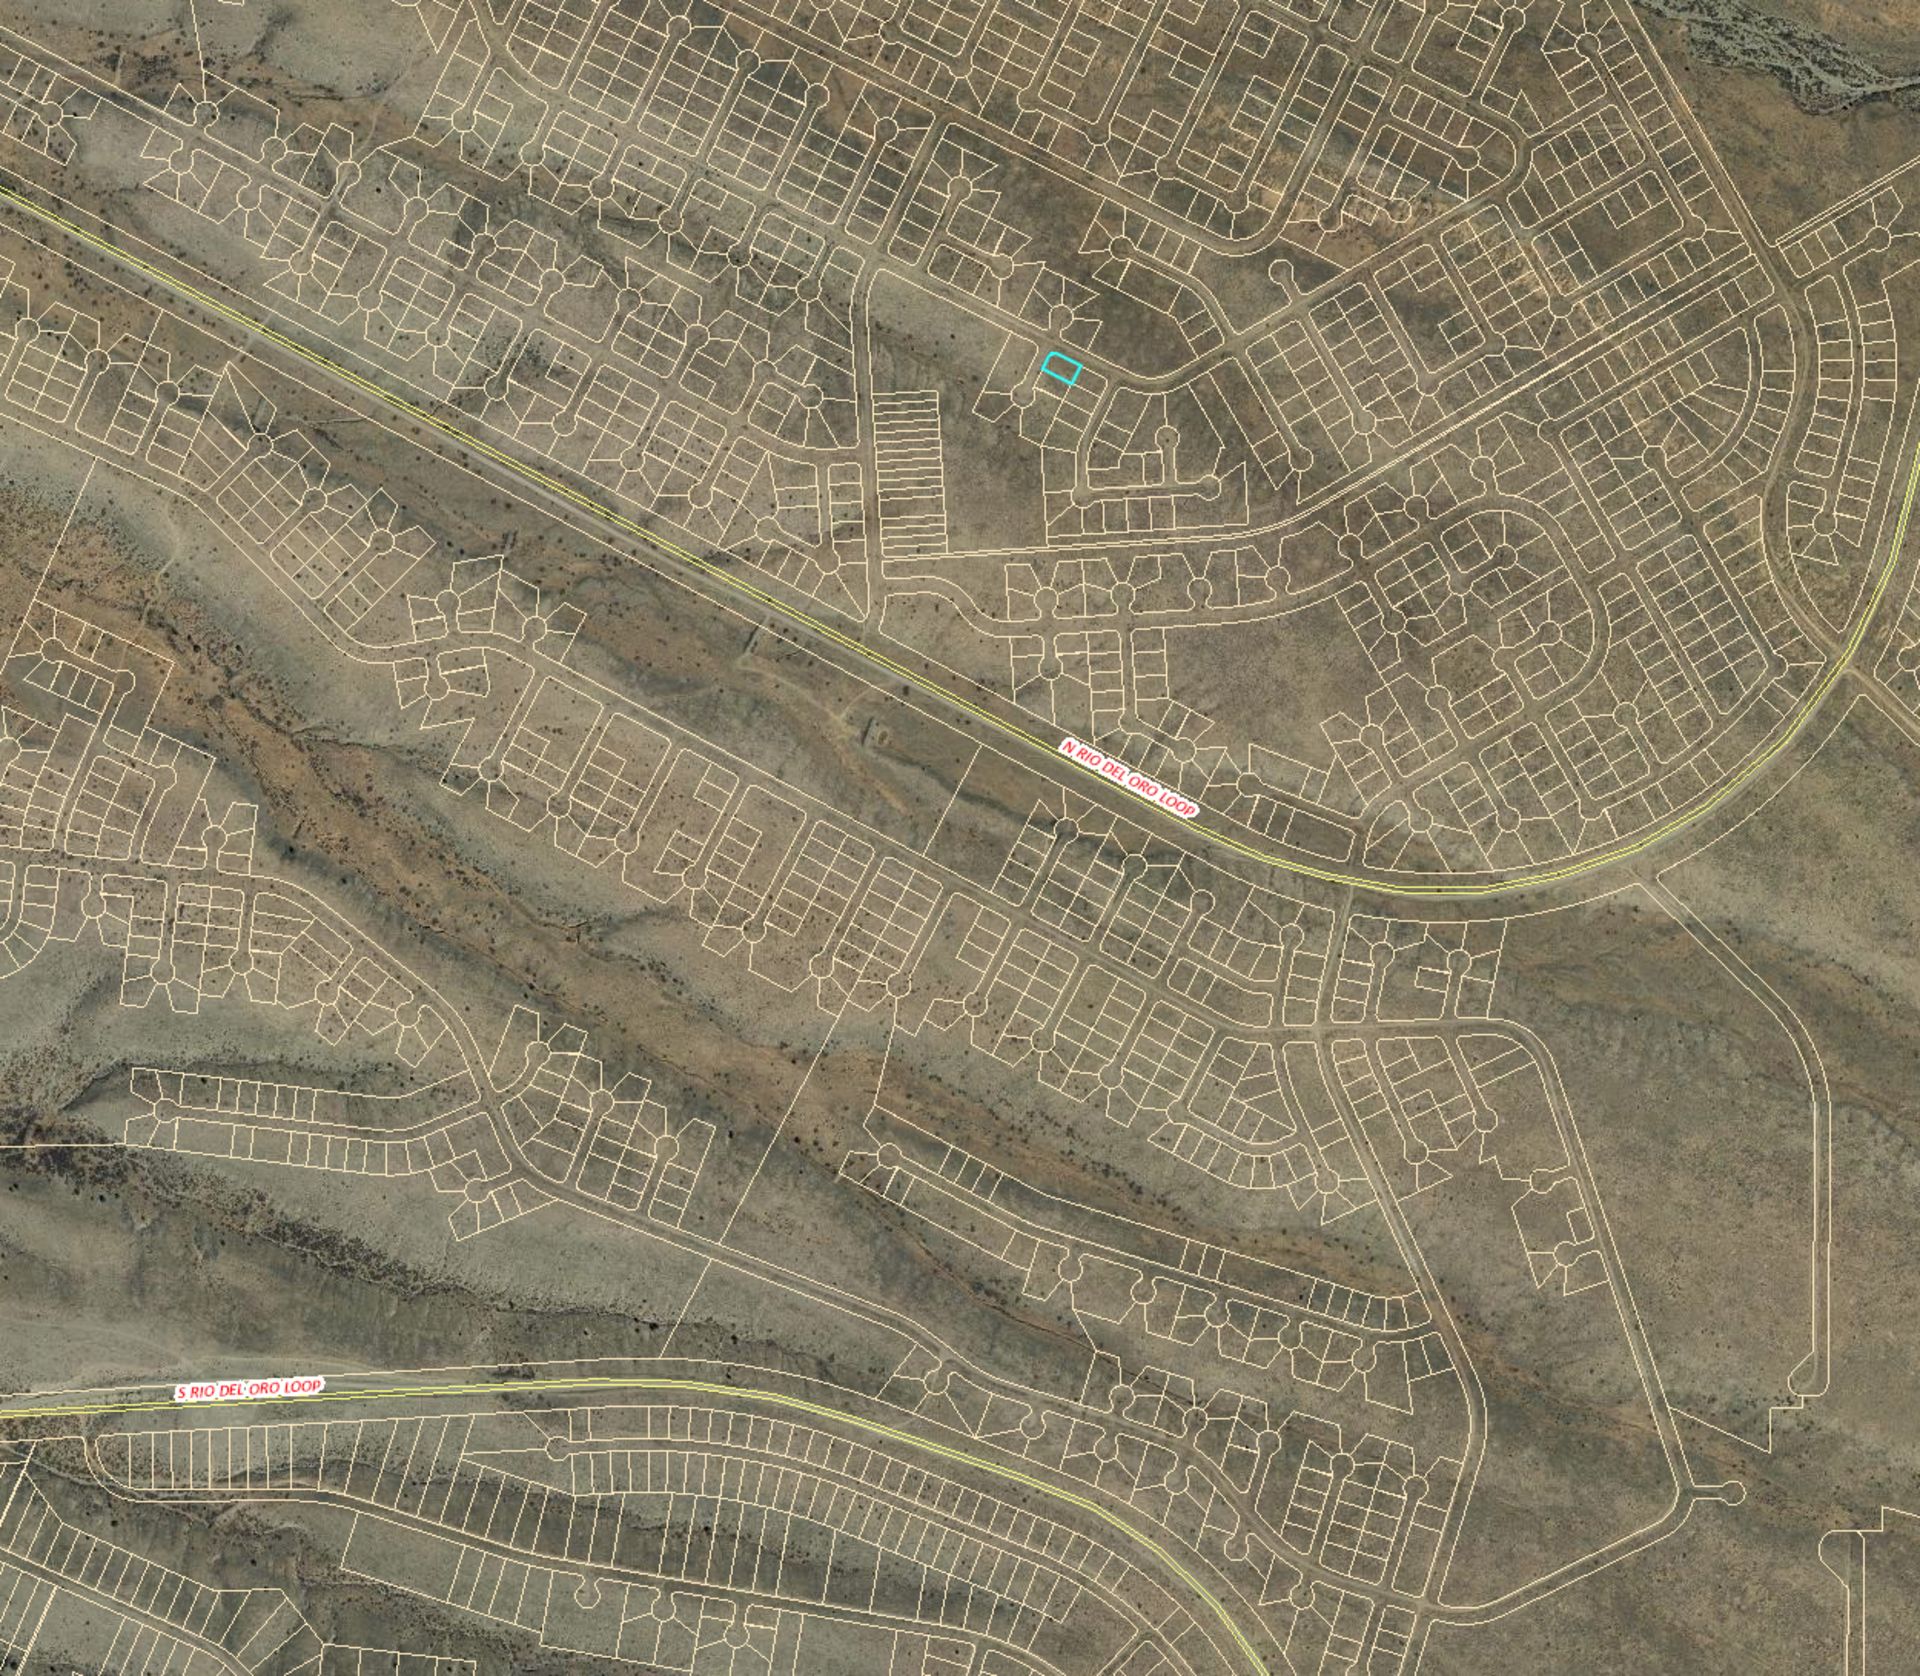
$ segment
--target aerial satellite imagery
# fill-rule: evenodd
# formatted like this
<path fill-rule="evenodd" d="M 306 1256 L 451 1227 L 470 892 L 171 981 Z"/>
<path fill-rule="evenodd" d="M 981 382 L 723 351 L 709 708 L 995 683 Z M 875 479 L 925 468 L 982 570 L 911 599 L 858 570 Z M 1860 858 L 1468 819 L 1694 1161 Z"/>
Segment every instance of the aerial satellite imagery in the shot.
<path fill-rule="evenodd" d="M 1920 1676 L 1920 0 L 0 0 L 0 1672 L 28 1676 Z"/>

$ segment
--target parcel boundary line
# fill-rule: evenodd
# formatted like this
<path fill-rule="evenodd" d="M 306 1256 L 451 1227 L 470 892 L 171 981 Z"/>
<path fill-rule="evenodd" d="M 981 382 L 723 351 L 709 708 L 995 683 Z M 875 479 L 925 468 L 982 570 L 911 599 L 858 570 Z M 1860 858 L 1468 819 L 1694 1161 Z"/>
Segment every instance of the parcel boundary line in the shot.
<path fill-rule="evenodd" d="M 1017 1485 L 1094 1518 L 1154 1560 L 1189 1589 L 1216 1622 L 1223 1627 L 1256 1676 L 1271 1676 L 1268 1665 L 1221 1601 L 1189 1567 L 1145 1531 L 1096 1502 L 992 1459 L 797 1395 L 755 1387 L 666 1376 L 551 1376 L 431 1385 L 399 1386 L 260 1397 L 239 1406 L 253 1406 L 427 1399 L 537 1391 L 656 1392 L 740 1400 L 797 1413 L 856 1429 L 895 1445 L 917 1450 Z M 201 1425 L 216 1424 L 215 1411 L 166 1399 L 84 1404 L 80 1403 L 13 1409 L 0 1407 L 0 1421 L 167 1412 L 185 1414 Z"/>
<path fill-rule="evenodd" d="M 2 183 L 0 200 L 254 337 L 269 343 L 599 521 L 899 680 L 1088 781 L 1111 784 L 1101 773 L 1061 754 L 1058 740 L 1029 731 L 733 572 L 729 566 L 683 547 L 573 485 L 519 458 L 378 382 Z M 1839 651 L 1799 705 L 1782 718 L 1772 739 L 1688 808 L 1632 837 L 1568 860 L 1488 879 L 1396 878 L 1314 865 L 1295 856 L 1263 849 L 1216 827 L 1156 810 L 1164 822 L 1235 854 L 1292 875 L 1389 898 L 1460 901 L 1509 896 L 1579 877 L 1643 853 L 1706 818 L 1731 801 L 1796 739 L 1851 665 L 1873 624 L 1896 570 L 1920 484 L 1920 441 L 1915 441 L 1898 516 L 1867 598 Z"/>

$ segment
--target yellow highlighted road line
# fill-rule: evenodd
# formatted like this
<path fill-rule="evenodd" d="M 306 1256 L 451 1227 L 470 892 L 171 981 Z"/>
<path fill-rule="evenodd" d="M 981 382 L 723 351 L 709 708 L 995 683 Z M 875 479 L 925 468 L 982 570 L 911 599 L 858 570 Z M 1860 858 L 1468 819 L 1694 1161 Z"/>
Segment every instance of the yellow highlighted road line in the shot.
<path fill-rule="evenodd" d="M 820 1418 L 989 1474 L 1095 1518 L 1154 1559 L 1188 1587 L 1226 1631 L 1257 1676 L 1269 1676 L 1267 1665 L 1219 1600 L 1185 1564 L 1149 1534 L 1094 1501 L 1048 1483 L 995 1460 L 791 1394 L 717 1382 L 657 1376 L 553 1377 L 439 1385 L 386 1387 L 256 1399 L 236 1406 L 434 1398 L 563 1390 L 686 1394 L 745 1401 Z M 174 1410 L 196 1424 L 210 1424 L 207 1411 L 164 1399 L 159 1400 L 0 1409 L 0 1420 L 128 1414 Z"/>
<path fill-rule="evenodd" d="M 11 189 L 0 185 L 1 200 L 288 353 L 650 547 L 867 662 L 1074 772 L 1106 785 L 1105 777 L 1058 754 L 1058 742 L 1010 722 L 843 631 L 733 573 L 727 566 L 683 548 L 574 486 L 516 457 L 322 353 Z M 1868 600 L 1840 653 L 1774 739 L 1699 803 L 1639 835 L 1573 860 L 1519 872 L 1496 880 L 1464 881 L 1383 878 L 1316 866 L 1257 846 L 1197 821 L 1179 821 L 1179 828 L 1237 854 L 1304 878 L 1394 896 L 1432 900 L 1464 900 L 1501 896 L 1575 878 L 1643 852 L 1724 806 L 1795 739 L 1850 665 L 1874 620 L 1895 569 L 1920 483 L 1920 443 L 1916 445 L 1895 530 Z"/>

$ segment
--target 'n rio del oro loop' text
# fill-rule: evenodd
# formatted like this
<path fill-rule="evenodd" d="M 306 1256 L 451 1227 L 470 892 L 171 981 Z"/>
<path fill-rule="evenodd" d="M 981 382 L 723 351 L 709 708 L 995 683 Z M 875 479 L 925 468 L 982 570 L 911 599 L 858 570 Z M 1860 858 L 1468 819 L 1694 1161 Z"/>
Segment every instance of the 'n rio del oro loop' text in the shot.
<path fill-rule="evenodd" d="M 1062 739 L 1059 748 L 1060 754 L 1112 781 L 1127 790 L 1187 820 L 1193 819 L 1198 813 L 1197 803 L 1122 762 L 1070 736 Z"/>

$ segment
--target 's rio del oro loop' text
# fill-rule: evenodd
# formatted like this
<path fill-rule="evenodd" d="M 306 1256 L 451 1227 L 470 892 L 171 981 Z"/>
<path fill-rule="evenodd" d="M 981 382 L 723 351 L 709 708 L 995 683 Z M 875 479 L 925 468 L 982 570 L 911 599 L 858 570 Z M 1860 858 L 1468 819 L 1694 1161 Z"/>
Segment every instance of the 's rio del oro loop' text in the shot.
<path fill-rule="evenodd" d="M 295 1376 L 246 1379 L 192 1381 L 177 1383 L 174 1389 L 174 1401 L 181 1403 L 255 1400 L 282 1397 L 315 1395 L 325 1389 L 325 1376 Z"/>

